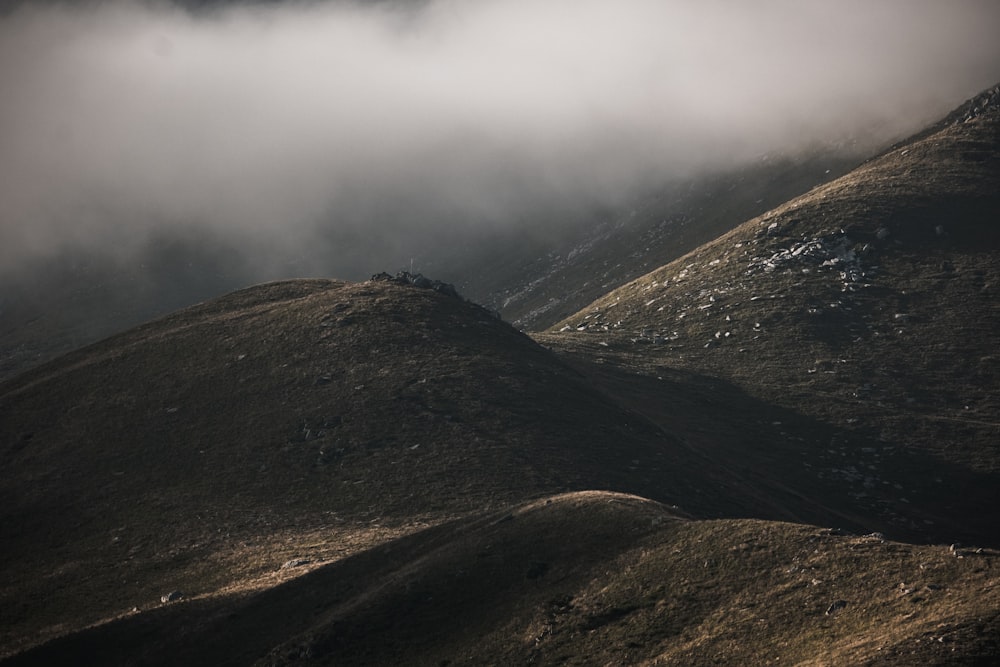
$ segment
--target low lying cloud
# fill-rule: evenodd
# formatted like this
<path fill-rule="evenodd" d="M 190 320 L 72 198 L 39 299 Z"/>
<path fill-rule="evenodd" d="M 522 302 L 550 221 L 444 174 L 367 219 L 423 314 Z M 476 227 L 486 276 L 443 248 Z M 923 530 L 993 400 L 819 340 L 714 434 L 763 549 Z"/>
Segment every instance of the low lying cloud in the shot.
<path fill-rule="evenodd" d="M 727 0 L 432 0 L 416 3 L 286 3 L 262 5 L 217 5 L 199 12 L 166 3 L 23 4 L 0 19 L 0 267 L 78 247 L 126 250 L 167 229 L 205 229 L 234 243 L 309 245 L 315 238 L 354 238 L 364 249 L 406 244 L 407 235 L 517 224 L 533 211 L 566 203 L 610 203 L 629 191 L 702 170 L 738 165 L 768 152 L 792 153 L 819 144 L 883 141 L 914 130 L 1000 78 L 1000 4 L 989 0 L 764 0 L 750 3 Z M 346 240 L 336 252 L 358 255 Z"/>

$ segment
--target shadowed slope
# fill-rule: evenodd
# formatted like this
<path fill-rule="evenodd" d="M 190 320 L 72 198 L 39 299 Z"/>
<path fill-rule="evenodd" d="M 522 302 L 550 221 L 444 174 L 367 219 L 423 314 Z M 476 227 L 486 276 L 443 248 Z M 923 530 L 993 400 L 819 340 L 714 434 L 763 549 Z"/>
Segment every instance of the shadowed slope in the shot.
<path fill-rule="evenodd" d="M 509 664 L 753 664 L 813 661 L 830 665 L 939 663 L 976 665 L 996 657 L 1000 592 L 996 587 L 997 553 L 989 551 L 953 553 L 944 547 L 917 547 L 884 541 L 877 536 L 851 537 L 807 526 L 757 521 L 687 521 L 657 504 L 633 496 L 587 492 L 554 497 L 424 531 L 317 570 L 278 587 L 254 595 L 181 602 L 56 640 L 6 664 L 74 664 L 82 654 L 102 664 L 274 665 L 373 664 L 452 665 Z"/>
<path fill-rule="evenodd" d="M 329 560 L 425 524 L 555 491 L 602 487 L 640 493 L 713 516 L 745 506 L 740 499 L 714 493 L 715 473 L 692 477 L 693 459 L 676 441 L 635 414 L 617 407 L 551 354 L 480 307 L 431 290 L 385 282 L 353 284 L 318 280 L 261 285 L 184 311 L 81 350 L 0 385 L 0 437 L 5 473 L 0 484 L 4 627 L 7 639 L 68 623 L 71 628 L 135 606 L 145 606 L 173 588 L 195 595 L 231 585 L 265 585 L 281 561 L 307 554 L 314 560 Z"/>
<path fill-rule="evenodd" d="M 603 297 L 540 339 L 584 359 L 598 358 L 646 375 L 665 377 L 694 373 L 712 378 L 760 400 L 827 427 L 822 429 L 735 414 L 734 422 L 744 434 L 715 450 L 721 460 L 761 458 L 765 474 L 845 512 L 868 517 L 894 534 L 933 541 L 961 536 L 994 543 L 1000 531 L 1000 451 L 1000 407 L 996 390 L 1000 383 L 1000 303 L 997 299 L 1000 267 L 1000 89 L 992 89 L 968 103 L 944 121 L 842 177 L 745 224 L 717 240 Z M 644 412 L 662 424 L 676 426 L 677 420 L 646 394 Z"/>

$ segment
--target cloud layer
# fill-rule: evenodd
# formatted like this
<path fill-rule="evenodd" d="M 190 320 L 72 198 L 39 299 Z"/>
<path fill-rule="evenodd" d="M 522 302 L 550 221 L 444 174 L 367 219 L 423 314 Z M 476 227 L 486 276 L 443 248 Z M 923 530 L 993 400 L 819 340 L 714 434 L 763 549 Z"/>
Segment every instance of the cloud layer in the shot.
<path fill-rule="evenodd" d="M 632 190 L 705 169 L 734 166 L 768 152 L 792 153 L 817 144 L 885 140 L 916 129 L 1000 78 L 1000 5 L 989 0 L 685 1 L 651 0 L 432 0 L 413 4 L 287 3 L 263 6 L 232 5 L 195 13 L 164 3 L 107 2 L 83 7 L 25 4 L 0 20 L 0 267 L 78 246 L 126 250 L 167 229 L 201 229 L 236 242 L 307 245 L 319 236 L 358 239 L 363 249 L 405 244 L 407 234 L 513 224 L 535 211 L 567 202 L 608 203 Z M 339 251 L 346 257 L 360 252 L 345 241 Z"/>

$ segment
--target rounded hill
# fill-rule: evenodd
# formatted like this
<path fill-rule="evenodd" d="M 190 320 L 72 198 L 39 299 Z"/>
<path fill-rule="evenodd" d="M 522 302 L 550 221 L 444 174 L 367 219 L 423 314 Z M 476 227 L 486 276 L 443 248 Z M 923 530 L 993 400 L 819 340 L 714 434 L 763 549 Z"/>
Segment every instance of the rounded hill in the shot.
<path fill-rule="evenodd" d="M 161 587 L 204 592 L 267 573 L 282 556 L 311 549 L 326 559 L 429 523 L 551 492 L 596 488 L 636 492 L 702 512 L 718 513 L 720 498 L 689 474 L 684 450 L 663 431 L 589 387 L 584 377 L 485 309 L 448 293 L 385 280 L 354 284 L 320 279 L 260 285 L 177 313 L 77 351 L 0 385 L 0 439 L 5 471 L 0 487 L 2 566 L 12 577 L 2 599 L 12 618 L 5 631 L 18 632 L 22 625 L 65 623 L 65 599 L 85 599 L 90 609 L 72 622 L 89 621 L 160 596 Z"/>
<path fill-rule="evenodd" d="M 103 664 L 276 665 L 686 664 L 695 665 L 817 662 L 828 665 L 920 664 L 991 664 L 997 656 L 997 552 L 914 546 L 887 541 L 878 535 L 856 536 L 810 526 L 752 520 L 690 521 L 655 502 L 624 494 L 585 492 L 543 498 L 431 528 L 317 569 L 264 592 L 174 602 L 57 640 L 10 660 L 9 665 L 71 665 L 83 654 Z"/>

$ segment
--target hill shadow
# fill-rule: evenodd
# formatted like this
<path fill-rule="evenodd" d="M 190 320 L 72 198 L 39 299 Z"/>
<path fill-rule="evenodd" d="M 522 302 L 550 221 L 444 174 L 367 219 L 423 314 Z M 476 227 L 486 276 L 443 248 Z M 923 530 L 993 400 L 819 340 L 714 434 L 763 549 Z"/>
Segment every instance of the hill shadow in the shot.
<path fill-rule="evenodd" d="M 759 399 L 726 379 L 682 369 L 658 367 L 656 376 L 636 373 L 605 358 L 564 353 L 560 355 L 613 400 L 670 433 L 702 466 L 688 473 L 711 482 L 716 501 L 682 507 L 702 516 L 760 518 L 838 527 L 857 534 L 880 532 L 890 539 L 918 544 L 962 543 L 1000 548 L 1000 475 L 983 472 L 906 446 L 904 442 L 886 441 L 878 418 L 842 427 Z"/>

